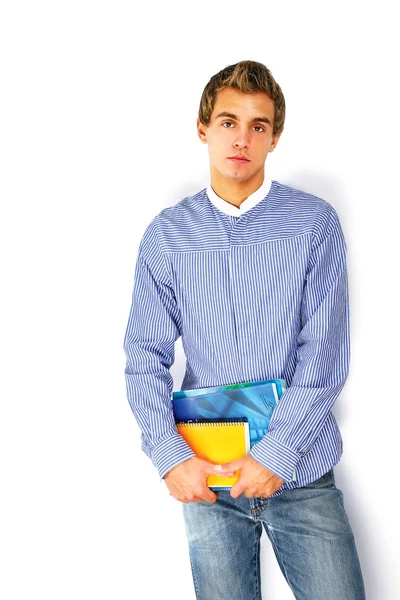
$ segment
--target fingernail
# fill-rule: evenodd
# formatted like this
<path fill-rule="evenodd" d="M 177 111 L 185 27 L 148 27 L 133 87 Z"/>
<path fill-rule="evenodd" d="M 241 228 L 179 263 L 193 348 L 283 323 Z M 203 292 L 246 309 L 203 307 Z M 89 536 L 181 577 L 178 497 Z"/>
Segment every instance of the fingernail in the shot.
<path fill-rule="evenodd" d="M 214 470 L 218 471 L 222 471 L 222 465 L 215 465 L 214 468 Z"/>

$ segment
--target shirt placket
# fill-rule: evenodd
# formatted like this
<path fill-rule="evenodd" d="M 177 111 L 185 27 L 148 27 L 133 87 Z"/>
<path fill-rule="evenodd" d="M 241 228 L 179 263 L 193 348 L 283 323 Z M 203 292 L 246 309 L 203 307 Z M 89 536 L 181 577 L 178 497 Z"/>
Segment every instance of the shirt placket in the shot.
<path fill-rule="evenodd" d="M 238 372 L 237 377 L 237 382 L 243 382 L 245 378 L 244 370 L 245 366 L 243 363 L 243 344 L 245 341 L 243 338 L 244 333 L 242 319 L 243 313 L 242 300 L 243 296 L 242 283 L 242 271 L 243 267 L 241 257 L 241 247 L 244 243 L 247 218 L 246 214 L 239 217 L 232 217 L 232 226 L 229 245 L 229 274 L 231 301 L 235 340 Z"/>

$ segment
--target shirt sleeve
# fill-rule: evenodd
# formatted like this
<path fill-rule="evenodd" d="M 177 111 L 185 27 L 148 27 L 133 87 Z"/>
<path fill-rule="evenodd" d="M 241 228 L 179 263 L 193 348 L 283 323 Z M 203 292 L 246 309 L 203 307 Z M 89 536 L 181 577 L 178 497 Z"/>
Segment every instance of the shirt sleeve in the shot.
<path fill-rule="evenodd" d="M 349 358 L 349 309 L 346 261 L 346 246 L 343 234 L 337 215 L 332 206 L 327 203 L 314 230 L 313 241 L 303 291 L 301 314 L 301 324 L 296 355 L 296 367 L 293 379 L 279 401 L 272 415 L 267 433 L 260 442 L 254 445 L 250 453 L 254 459 L 286 481 L 290 481 L 295 467 L 300 458 L 310 450 L 325 424 L 334 403 L 343 387 L 348 374 Z"/>
<path fill-rule="evenodd" d="M 173 380 L 170 370 L 175 358 L 175 341 L 181 336 L 181 319 L 164 256 L 160 248 L 156 216 L 146 230 L 139 246 L 134 278 L 132 302 L 124 340 L 124 348 L 127 359 L 125 373 L 128 400 L 141 431 L 142 449 L 158 470 L 161 479 L 172 468 L 195 455 L 183 438 L 177 431 L 173 414 L 171 398 L 173 387 Z"/>

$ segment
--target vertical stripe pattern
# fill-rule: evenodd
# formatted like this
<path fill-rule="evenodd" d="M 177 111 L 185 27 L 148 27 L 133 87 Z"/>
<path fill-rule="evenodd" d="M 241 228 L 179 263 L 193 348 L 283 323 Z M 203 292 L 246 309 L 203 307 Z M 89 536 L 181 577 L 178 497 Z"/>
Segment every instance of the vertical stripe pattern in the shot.
<path fill-rule="evenodd" d="M 336 211 L 324 200 L 273 180 L 267 196 L 238 218 L 223 212 L 211 202 L 205 189 L 160 212 L 147 227 L 140 242 L 135 270 L 132 301 L 124 342 L 127 360 L 125 372 L 128 400 L 141 430 L 142 448 L 155 465 L 161 478 L 176 465 L 194 455 L 176 429 L 171 404 L 173 381 L 169 370 L 175 359 L 175 341 L 181 336 L 186 359 L 186 368 L 181 390 L 273 378 L 284 378 L 288 386 L 272 416 L 267 434 L 249 452 L 258 462 L 284 479 L 285 483 L 274 495 L 288 489 L 305 485 L 321 476 L 339 461 L 342 453 L 342 439 L 331 409 L 346 380 L 349 360 L 349 313 L 345 242 Z M 295 469 L 296 480 L 290 480 Z"/>

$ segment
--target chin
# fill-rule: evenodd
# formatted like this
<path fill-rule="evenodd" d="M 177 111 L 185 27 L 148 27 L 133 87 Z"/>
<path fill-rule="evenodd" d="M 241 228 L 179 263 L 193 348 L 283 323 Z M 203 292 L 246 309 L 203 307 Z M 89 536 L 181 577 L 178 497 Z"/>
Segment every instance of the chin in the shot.
<path fill-rule="evenodd" d="M 229 174 L 224 175 L 225 178 L 236 182 L 247 181 L 256 175 L 254 173 L 246 174 L 241 173 L 233 174 L 229 173 Z"/>
<path fill-rule="evenodd" d="M 254 176 L 254 173 L 246 172 L 244 170 L 234 169 L 226 169 L 226 167 L 221 169 L 216 169 L 222 177 L 228 180 L 235 181 L 245 181 Z"/>

